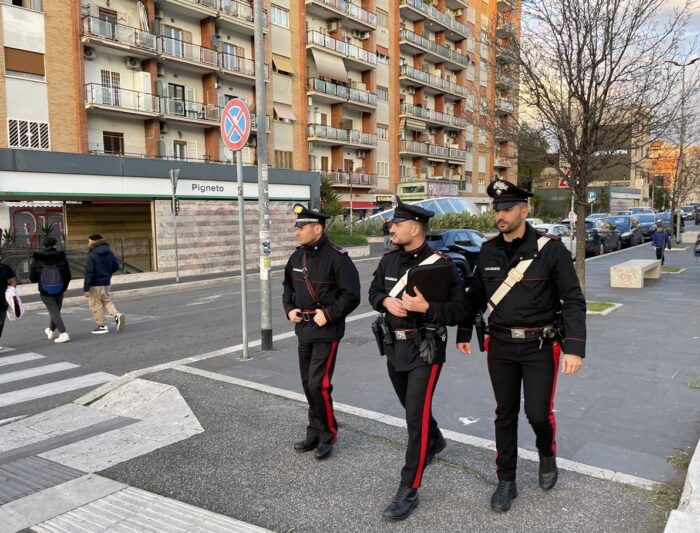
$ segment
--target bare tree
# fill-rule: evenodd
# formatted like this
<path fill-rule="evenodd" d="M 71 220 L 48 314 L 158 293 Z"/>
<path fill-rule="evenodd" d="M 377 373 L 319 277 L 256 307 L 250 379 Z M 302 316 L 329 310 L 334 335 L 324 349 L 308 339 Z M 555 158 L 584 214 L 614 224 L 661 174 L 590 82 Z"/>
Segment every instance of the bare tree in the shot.
<path fill-rule="evenodd" d="M 647 145 L 678 118 L 678 106 L 673 100 L 679 89 L 679 71 L 669 68 L 667 60 L 682 60 L 680 50 L 692 0 L 677 10 L 669 10 L 666 0 L 522 0 L 522 26 L 520 43 L 516 51 L 520 80 L 520 118 L 537 128 L 555 145 L 567 167 L 560 169 L 563 178 L 569 172 L 569 184 L 576 199 L 577 237 L 576 272 L 585 289 L 585 240 L 586 192 L 589 183 L 604 179 L 605 171 L 619 164 L 620 149 L 632 153 Z"/>

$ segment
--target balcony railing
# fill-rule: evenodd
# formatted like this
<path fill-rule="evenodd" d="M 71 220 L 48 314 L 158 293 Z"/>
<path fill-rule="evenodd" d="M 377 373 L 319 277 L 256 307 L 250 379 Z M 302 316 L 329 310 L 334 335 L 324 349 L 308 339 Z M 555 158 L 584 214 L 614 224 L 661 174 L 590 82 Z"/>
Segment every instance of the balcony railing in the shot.
<path fill-rule="evenodd" d="M 431 5 L 426 3 L 422 0 L 400 0 L 400 6 L 403 5 L 409 6 L 422 12 L 427 17 L 435 21 L 444 27 L 451 29 L 466 37 L 471 36 L 471 31 L 466 25 L 458 21 L 454 18 L 443 12 Z"/>
<path fill-rule="evenodd" d="M 152 51 L 156 51 L 157 47 L 157 36 L 133 27 L 128 26 L 99 19 L 98 17 L 87 16 L 83 18 L 83 35 L 95 37 L 125 45 Z"/>
<path fill-rule="evenodd" d="M 169 37 L 161 36 L 159 50 L 163 55 L 175 58 L 182 59 L 214 67 L 218 67 L 219 63 L 218 53 L 214 49 L 205 48 L 195 44 Z"/>
<path fill-rule="evenodd" d="M 85 97 L 86 103 L 96 105 L 113 107 L 121 109 L 149 113 L 159 113 L 159 97 L 152 94 L 114 87 L 110 87 L 95 83 L 88 83 L 85 87 Z"/>
<path fill-rule="evenodd" d="M 436 157 L 444 159 L 455 159 L 466 160 L 468 155 L 467 151 L 451 147 L 409 140 L 404 140 L 399 142 L 399 151 L 413 154 L 417 154 L 428 157 Z"/>
<path fill-rule="evenodd" d="M 308 133 L 309 137 L 313 137 L 337 141 L 340 141 L 345 144 L 354 144 L 370 146 L 376 146 L 377 142 L 377 135 L 354 130 L 343 129 L 317 124 L 310 124 L 308 127 Z"/>
<path fill-rule="evenodd" d="M 509 11 L 513 10 L 514 7 L 513 0 L 497 0 L 497 7 L 498 11 L 504 12 L 505 11 Z"/>
<path fill-rule="evenodd" d="M 255 63 L 253 60 L 221 52 L 220 59 L 221 68 L 225 70 L 245 75 L 251 76 L 255 76 Z"/>
<path fill-rule="evenodd" d="M 254 9 L 252 3 L 239 0 L 220 0 L 220 11 L 226 15 L 246 21 L 244 22 L 254 23 Z M 265 10 L 263 13 L 263 26 L 267 28 L 267 14 Z"/>
<path fill-rule="evenodd" d="M 515 37 L 515 26 L 510 22 L 500 20 L 497 26 L 496 33 L 498 38 L 506 38 L 510 39 Z"/>
<path fill-rule="evenodd" d="M 450 126 L 454 126 L 458 128 L 464 129 L 469 126 L 469 122 L 465 118 L 431 110 L 425 108 L 402 102 L 400 106 L 400 113 L 409 115 L 418 118 Z"/>
<path fill-rule="evenodd" d="M 366 91 L 348 87 L 319 79 L 312 78 L 308 80 L 308 90 L 322 93 L 344 99 L 350 102 L 354 102 L 371 106 L 377 106 L 377 94 Z"/>
<path fill-rule="evenodd" d="M 376 174 L 352 172 L 339 172 L 319 171 L 331 178 L 332 183 L 336 184 L 345 185 L 370 186 L 376 186 L 377 180 Z"/>
<path fill-rule="evenodd" d="M 161 114 L 171 116 L 179 116 L 184 118 L 216 121 L 220 121 L 220 113 L 221 109 L 215 105 L 205 104 L 201 102 L 184 100 L 175 98 L 165 97 L 161 97 Z"/>
<path fill-rule="evenodd" d="M 470 64 L 470 60 L 467 56 L 456 50 L 447 47 L 404 28 L 400 30 L 400 40 L 406 40 L 423 49 L 433 53 L 443 58 L 458 64 L 466 68 Z"/>
<path fill-rule="evenodd" d="M 509 89 L 513 87 L 514 83 L 514 78 L 506 74 L 501 72 L 497 72 L 496 79 L 496 87 L 503 89 Z"/>
<path fill-rule="evenodd" d="M 495 106 L 497 111 L 508 114 L 512 114 L 514 111 L 514 104 L 511 102 L 502 98 L 497 98 Z"/>
<path fill-rule="evenodd" d="M 408 65 L 404 65 L 400 67 L 400 76 L 405 76 L 418 81 L 435 88 L 446 91 L 466 97 L 469 93 L 468 88 L 452 81 L 429 73 Z"/>
<path fill-rule="evenodd" d="M 377 15 L 353 3 L 346 0 L 312 0 L 316 3 L 325 5 L 331 8 L 344 13 L 349 17 L 371 26 L 376 27 L 377 23 Z"/>
<path fill-rule="evenodd" d="M 346 57 L 373 65 L 377 65 L 377 58 L 376 54 L 368 51 L 344 41 L 338 40 L 316 31 L 309 31 L 307 34 L 307 42 L 327 49 L 338 53 Z"/>

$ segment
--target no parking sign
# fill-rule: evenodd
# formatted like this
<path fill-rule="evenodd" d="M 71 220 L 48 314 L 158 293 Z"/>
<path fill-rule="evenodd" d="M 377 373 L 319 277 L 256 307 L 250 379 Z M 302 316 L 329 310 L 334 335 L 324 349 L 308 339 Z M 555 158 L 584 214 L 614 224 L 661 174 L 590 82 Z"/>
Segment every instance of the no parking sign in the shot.
<path fill-rule="evenodd" d="M 221 119 L 220 128 L 222 139 L 226 147 L 234 151 L 238 151 L 244 147 L 247 142 L 251 131 L 252 123 L 250 112 L 247 105 L 243 100 L 236 98 L 228 102 L 224 108 Z"/>

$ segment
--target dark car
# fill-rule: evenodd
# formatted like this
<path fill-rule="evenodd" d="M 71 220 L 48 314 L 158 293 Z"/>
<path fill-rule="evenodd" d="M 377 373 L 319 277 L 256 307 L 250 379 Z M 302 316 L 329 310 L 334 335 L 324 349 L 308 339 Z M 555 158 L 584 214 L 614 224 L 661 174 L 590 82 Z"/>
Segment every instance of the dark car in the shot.
<path fill-rule="evenodd" d="M 643 243 L 643 233 L 638 223 L 636 216 L 611 216 L 608 220 L 620 231 L 621 237 L 622 247 L 626 247 L 635 246 Z"/>
<path fill-rule="evenodd" d="M 651 239 L 651 234 L 655 231 L 656 223 L 656 213 L 651 213 L 644 212 L 633 215 L 636 217 L 641 230 L 645 241 Z"/>
<path fill-rule="evenodd" d="M 481 245 L 488 238 L 478 231 L 471 229 L 454 229 L 450 230 L 440 230 L 432 232 L 427 235 L 427 242 L 431 249 L 435 250 L 439 250 L 448 256 L 454 261 L 465 281 L 469 281 L 472 277 L 477 263 Z"/>
<path fill-rule="evenodd" d="M 594 255 L 601 255 L 613 250 L 619 250 L 622 244 L 620 232 L 607 218 L 598 218 L 591 220 L 586 218 L 585 225 L 585 249 L 587 254 Z"/>
<path fill-rule="evenodd" d="M 661 223 L 666 230 L 673 234 L 675 233 L 675 227 L 677 223 L 676 216 L 672 217 L 670 210 L 662 212 L 657 215 L 657 221 Z M 680 223 L 680 228 L 681 232 L 684 232 L 684 222 L 681 216 Z M 672 229 L 672 224 L 673 226 L 673 232 Z"/>

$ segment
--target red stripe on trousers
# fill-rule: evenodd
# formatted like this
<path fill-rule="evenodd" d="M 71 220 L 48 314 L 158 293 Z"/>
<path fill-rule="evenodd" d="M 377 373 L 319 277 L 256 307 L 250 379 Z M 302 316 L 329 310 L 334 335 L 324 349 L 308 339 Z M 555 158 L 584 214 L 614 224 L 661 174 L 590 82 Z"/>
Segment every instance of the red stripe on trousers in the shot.
<path fill-rule="evenodd" d="M 333 359 L 335 356 L 338 344 L 338 340 L 333 340 L 322 381 L 322 393 L 324 400 L 326 409 L 327 423 L 329 430 L 333 435 L 332 443 L 335 441 L 337 432 L 335 426 L 331 400 L 328 391 L 330 384 L 330 370 L 332 366 Z"/>
<path fill-rule="evenodd" d="M 429 432 L 429 426 L 432 398 L 434 388 L 438 369 L 438 364 L 433 364 L 428 384 L 426 388 L 423 410 L 420 451 L 418 468 L 416 473 L 416 477 L 412 486 L 413 489 L 418 489 L 420 486 L 422 475 L 427 455 Z"/>
<path fill-rule="evenodd" d="M 552 388 L 550 400 L 549 420 L 552 428 L 552 453 L 556 456 L 556 422 L 553 410 L 554 410 L 554 399 L 557 381 L 561 350 L 560 344 L 557 342 L 552 345 L 554 365 L 554 372 Z"/>

